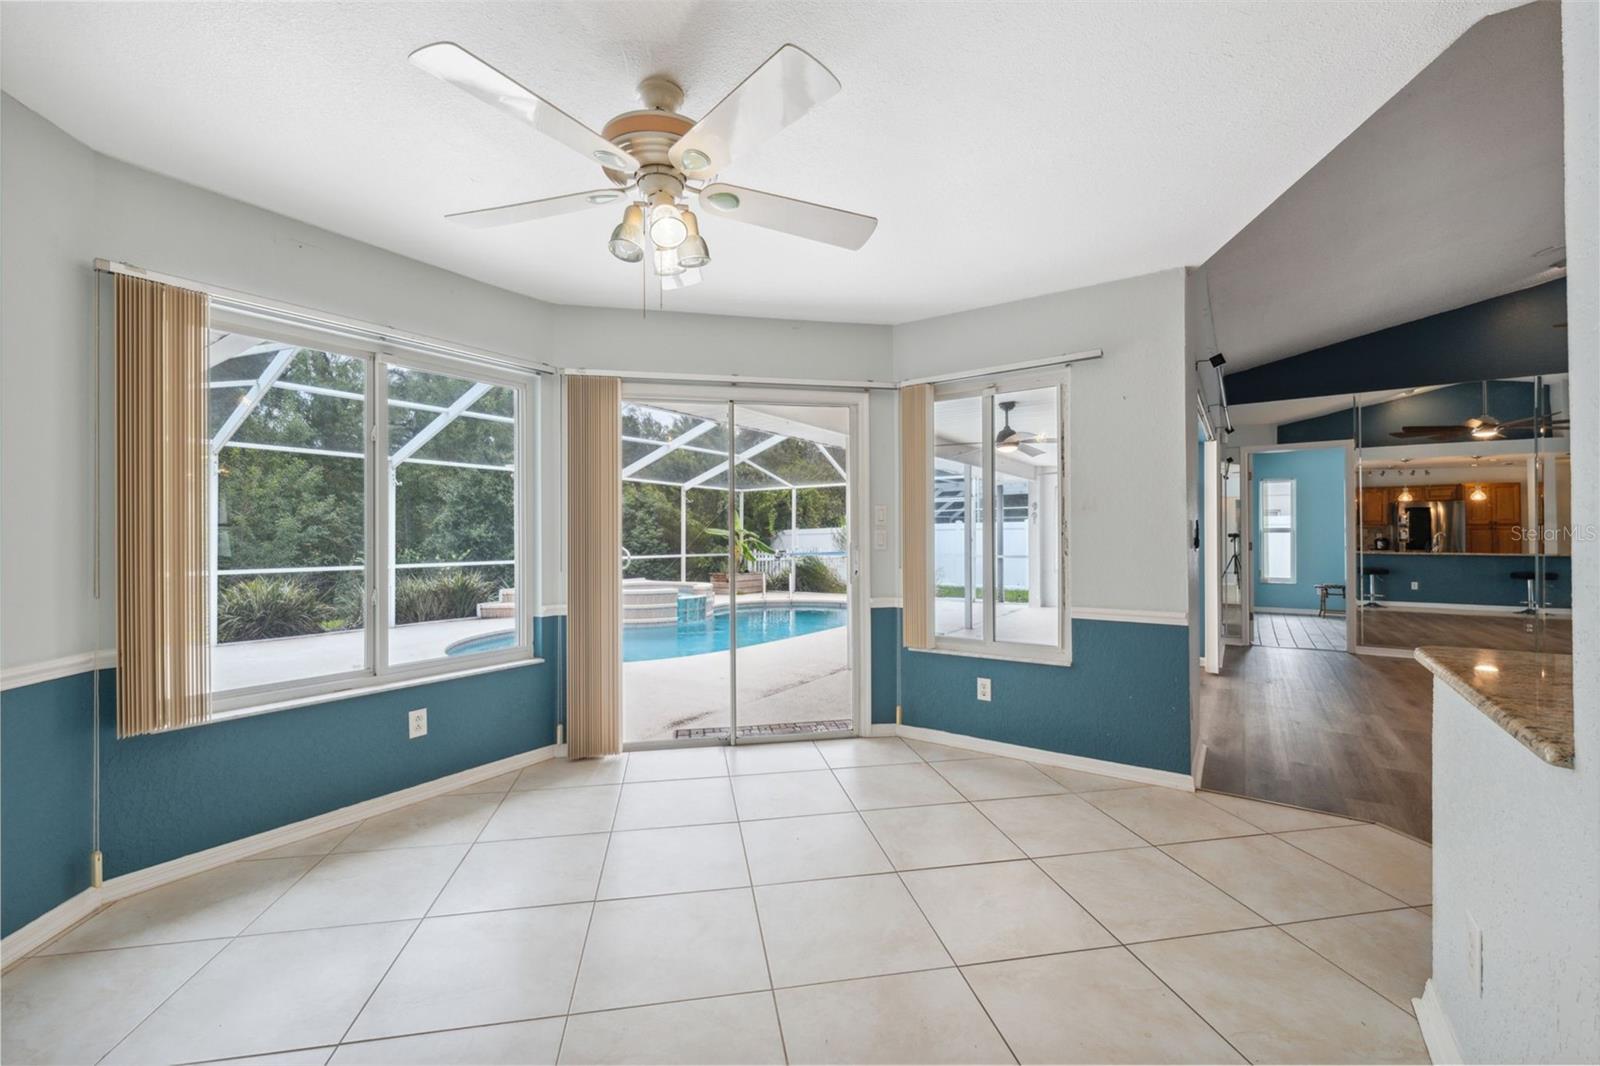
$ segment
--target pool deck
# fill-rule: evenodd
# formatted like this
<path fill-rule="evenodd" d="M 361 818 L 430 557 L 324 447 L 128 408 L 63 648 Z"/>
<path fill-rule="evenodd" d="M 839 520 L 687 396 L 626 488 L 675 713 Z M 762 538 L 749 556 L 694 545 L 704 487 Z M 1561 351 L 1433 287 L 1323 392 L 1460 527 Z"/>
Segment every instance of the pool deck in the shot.
<path fill-rule="evenodd" d="M 213 684 L 217 692 L 340 673 L 362 669 L 365 649 L 365 631 L 351 631 L 218 645 L 213 654 Z M 467 618 L 396 626 L 390 632 L 391 662 L 416 662 L 444 656 L 446 647 L 460 640 L 514 629 L 513 620 Z"/>
<path fill-rule="evenodd" d="M 852 718 L 851 672 L 848 667 L 848 627 L 841 627 L 741 648 L 738 653 L 739 726 L 846 719 Z M 624 741 L 630 743 L 672 740 L 677 729 L 725 728 L 729 723 L 730 672 L 733 666 L 729 651 L 674 658 L 623 663 Z"/>

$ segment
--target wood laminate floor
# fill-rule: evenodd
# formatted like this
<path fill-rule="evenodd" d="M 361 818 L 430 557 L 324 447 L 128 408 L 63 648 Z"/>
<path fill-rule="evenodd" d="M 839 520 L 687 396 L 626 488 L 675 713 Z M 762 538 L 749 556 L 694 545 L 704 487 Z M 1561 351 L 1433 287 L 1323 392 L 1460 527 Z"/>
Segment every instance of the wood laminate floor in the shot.
<path fill-rule="evenodd" d="M 1549 652 L 1570 654 L 1572 649 L 1571 617 L 1546 616 L 1542 619 L 1518 614 L 1511 607 L 1502 612 L 1472 612 L 1454 613 L 1407 610 L 1387 605 L 1386 607 L 1360 607 L 1360 643 L 1366 646 L 1410 648 L 1427 645 Z"/>
<path fill-rule="evenodd" d="M 1346 622 L 1343 615 L 1332 615 L 1321 617 L 1315 615 L 1283 614 L 1259 611 L 1253 615 L 1253 643 L 1260 646 L 1294 648 L 1309 650 L 1344 651 L 1346 647 Z"/>
<path fill-rule="evenodd" d="M 1431 839 L 1431 675 L 1413 660 L 1260 646 L 1228 648 L 1222 675 L 1202 674 L 1196 705 L 1197 737 L 1207 748 L 1200 787 L 1379 822 L 1426 841 Z"/>

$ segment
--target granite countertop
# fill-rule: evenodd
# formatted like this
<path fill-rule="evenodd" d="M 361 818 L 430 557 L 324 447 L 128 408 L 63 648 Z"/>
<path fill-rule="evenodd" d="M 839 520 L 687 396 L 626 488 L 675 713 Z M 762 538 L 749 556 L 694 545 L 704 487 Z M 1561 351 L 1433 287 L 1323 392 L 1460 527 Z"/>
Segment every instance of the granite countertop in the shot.
<path fill-rule="evenodd" d="M 1416 648 L 1415 659 L 1538 756 L 1554 766 L 1572 768 L 1574 758 L 1572 655 L 1450 647 L 1428 646 Z"/>

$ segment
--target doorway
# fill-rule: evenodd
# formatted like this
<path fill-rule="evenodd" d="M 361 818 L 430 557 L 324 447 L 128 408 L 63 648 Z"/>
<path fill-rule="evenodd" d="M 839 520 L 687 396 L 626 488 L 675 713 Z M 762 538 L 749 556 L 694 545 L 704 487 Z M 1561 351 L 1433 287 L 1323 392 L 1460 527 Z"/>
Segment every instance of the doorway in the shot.
<path fill-rule="evenodd" d="M 1247 621 L 1241 637 L 1250 645 L 1307 650 L 1345 652 L 1354 648 L 1351 602 L 1356 593 L 1351 576 L 1354 572 L 1353 448 L 1343 444 L 1325 445 L 1244 448 L 1245 477 L 1242 512 L 1244 524 L 1242 571 Z"/>
<path fill-rule="evenodd" d="M 642 385 L 625 387 L 622 402 L 622 559 L 623 737 L 628 749 L 832 738 L 857 734 L 865 682 L 860 559 L 852 534 L 862 507 L 855 470 L 864 419 L 864 396 L 791 390 L 715 389 Z"/>

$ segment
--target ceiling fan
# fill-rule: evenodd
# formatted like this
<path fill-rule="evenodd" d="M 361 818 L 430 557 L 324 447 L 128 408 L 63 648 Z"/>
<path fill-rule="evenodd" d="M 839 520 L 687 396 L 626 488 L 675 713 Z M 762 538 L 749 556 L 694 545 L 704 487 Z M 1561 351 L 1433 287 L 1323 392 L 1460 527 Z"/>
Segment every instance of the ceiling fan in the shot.
<path fill-rule="evenodd" d="M 1425 438 L 1448 440 L 1466 432 L 1474 439 L 1486 441 L 1503 438 L 1508 431 L 1533 427 L 1536 436 L 1552 436 L 1555 429 L 1567 429 L 1570 420 L 1546 415 L 1538 415 L 1506 421 L 1498 420 L 1489 414 L 1487 380 L 1482 385 L 1481 416 L 1454 425 L 1405 425 L 1400 431 L 1391 432 L 1391 436 L 1402 439 Z"/>
<path fill-rule="evenodd" d="M 446 215 L 457 223 L 478 229 L 533 221 L 624 201 L 622 219 L 611 232 L 608 248 L 625 263 L 646 262 L 668 288 L 694 283 L 712 256 L 688 201 L 692 195 L 708 217 L 725 218 L 852 250 L 862 247 L 875 230 L 877 218 L 716 181 L 725 169 L 839 91 L 840 83 L 820 62 L 793 44 L 783 45 L 697 122 L 678 112 L 685 94 L 680 86 L 664 76 L 646 77 L 637 88 L 645 108 L 616 115 L 597 133 L 459 45 L 443 41 L 417 49 L 408 58 L 421 69 L 528 124 L 598 164 L 609 184 L 601 188 Z"/>
<path fill-rule="evenodd" d="M 995 434 L 994 449 L 997 454 L 1004 455 L 1021 452 L 1024 456 L 1035 457 L 1046 455 L 1045 450 L 1035 445 L 1056 443 L 1055 438 L 1019 431 L 1010 426 L 1011 411 L 1018 405 L 1016 400 L 999 401 L 998 406 L 1004 414 L 1003 425 Z M 936 443 L 936 450 L 948 451 L 960 449 L 972 449 L 978 446 L 976 442 L 962 442 L 945 441 Z"/>

